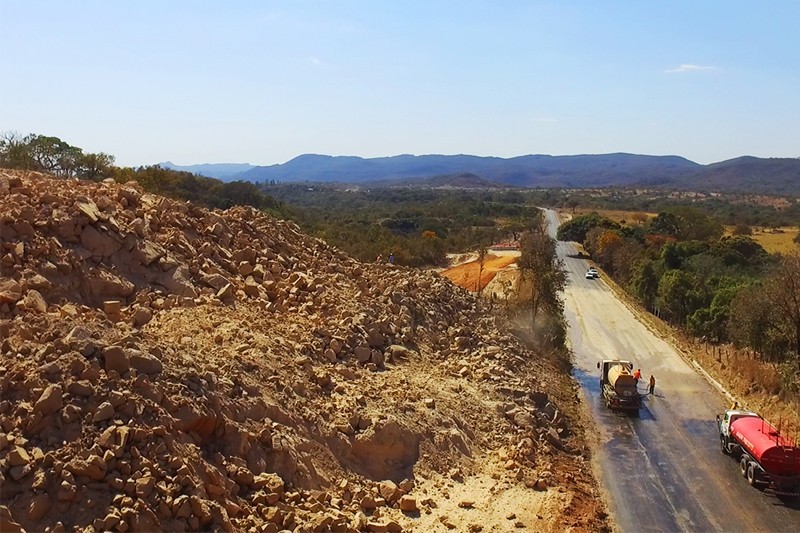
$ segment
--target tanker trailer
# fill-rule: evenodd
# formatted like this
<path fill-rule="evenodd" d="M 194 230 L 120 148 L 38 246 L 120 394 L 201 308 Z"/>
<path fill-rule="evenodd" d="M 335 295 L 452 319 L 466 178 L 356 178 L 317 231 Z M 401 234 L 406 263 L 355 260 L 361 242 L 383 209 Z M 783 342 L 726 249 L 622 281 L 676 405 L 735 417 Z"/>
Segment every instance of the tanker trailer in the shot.
<path fill-rule="evenodd" d="M 800 449 L 795 441 L 782 434 L 779 430 L 755 412 L 735 409 L 726 411 L 722 416 L 717 415 L 720 442 L 722 452 L 738 458 L 740 463 L 740 471 L 751 486 L 762 486 L 766 492 L 787 496 L 800 496 Z"/>
<path fill-rule="evenodd" d="M 612 409 L 635 410 L 637 413 L 641 406 L 641 397 L 637 389 L 637 383 L 632 373 L 633 366 L 632 362 L 621 360 L 604 360 L 596 364 L 601 370 L 600 388 L 607 407 Z"/>

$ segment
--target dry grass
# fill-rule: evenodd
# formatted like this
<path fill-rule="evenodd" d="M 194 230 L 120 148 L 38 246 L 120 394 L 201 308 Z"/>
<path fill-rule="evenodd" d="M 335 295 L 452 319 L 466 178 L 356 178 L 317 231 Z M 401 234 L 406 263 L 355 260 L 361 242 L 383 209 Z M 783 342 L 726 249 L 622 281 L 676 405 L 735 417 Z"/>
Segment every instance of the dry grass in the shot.
<path fill-rule="evenodd" d="M 780 425 L 784 434 L 800 442 L 800 399 L 797 394 L 787 393 L 777 365 L 755 359 L 749 352 L 735 349 L 731 346 L 713 346 L 690 341 L 682 347 L 708 372 L 725 386 L 743 407 L 757 412 L 776 425 Z"/>
<path fill-rule="evenodd" d="M 755 240 L 769 253 L 780 253 L 787 254 L 798 250 L 798 245 L 794 242 L 794 238 L 798 235 L 798 229 L 793 227 L 780 228 L 776 231 L 770 230 L 765 231 L 761 230 L 754 230 L 752 237 Z"/>

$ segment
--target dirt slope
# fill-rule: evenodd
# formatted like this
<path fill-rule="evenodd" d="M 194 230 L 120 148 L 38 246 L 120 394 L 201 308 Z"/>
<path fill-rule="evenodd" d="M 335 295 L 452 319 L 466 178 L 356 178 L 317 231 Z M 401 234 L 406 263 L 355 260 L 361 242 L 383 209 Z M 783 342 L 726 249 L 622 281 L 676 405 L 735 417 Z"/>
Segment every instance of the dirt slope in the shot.
<path fill-rule="evenodd" d="M 294 224 L 268 218 L 246 207 L 215 212 L 143 193 L 137 185 L 56 180 L 42 174 L 0 171 L 0 530 L 225 531 L 420 531 L 601 530 L 607 527 L 603 505 L 597 501 L 571 382 L 542 357 L 526 349 L 498 317 L 480 310 L 473 296 L 438 275 L 382 264 L 361 264 L 323 242 L 303 235 Z"/>
<path fill-rule="evenodd" d="M 474 260 L 456 265 L 441 272 L 441 275 L 449 279 L 454 283 L 471 291 L 475 292 L 486 287 L 494 279 L 498 272 L 501 272 L 517 262 L 518 257 L 510 255 L 498 255 L 487 254 L 482 270 L 478 261 Z"/>

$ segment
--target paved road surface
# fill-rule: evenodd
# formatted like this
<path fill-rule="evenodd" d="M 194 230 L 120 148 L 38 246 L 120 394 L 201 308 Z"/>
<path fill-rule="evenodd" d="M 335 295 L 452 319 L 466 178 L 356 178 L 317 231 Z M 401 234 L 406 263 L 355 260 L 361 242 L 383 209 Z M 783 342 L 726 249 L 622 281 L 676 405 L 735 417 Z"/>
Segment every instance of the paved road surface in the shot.
<path fill-rule="evenodd" d="M 569 273 L 569 282 L 565 292 L 565 309 L 575 361 L 574 375 L 581 385 L 590 414 L 597 422 L 600 444 L 597 452 L 601 471 L 601 481 L 609 494 L 611 515 L 622 532 L 659 531 L 800 532 L 800 502 L 793 500 L 787 502 L 750 487 L 739 473 L 737 462 L 720 452 L 714 416 L 726 408 L 724 397 L 687 364 L 673 347 L 654 334 L 615 296 L 602 279 L 585 280 L 588 261 L 576 257 L 574 244 L 558 242 L 558 251 Z M 600 402 L 598 360 L 617 357 L 633 361 L 636 368 L 641 368 L 645 383 L 652 372 L 656 378 L 656 395 L 647 397 L 639 418 L 612 412 Z M 558 218 L 549 209 L 546 213 L 553 238 Z"/>

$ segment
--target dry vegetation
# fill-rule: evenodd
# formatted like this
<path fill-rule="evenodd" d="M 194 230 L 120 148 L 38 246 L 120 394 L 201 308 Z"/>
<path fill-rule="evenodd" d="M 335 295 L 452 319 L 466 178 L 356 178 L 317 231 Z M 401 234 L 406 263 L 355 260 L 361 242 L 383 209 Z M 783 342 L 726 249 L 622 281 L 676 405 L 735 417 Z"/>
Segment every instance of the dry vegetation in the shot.
<path fill-rule="evenodd" d="M 785 254 L 797 251 L 798 247 L 794 240 L 798 234 L 798 229 L 793 227 L 784 227 L 775 229 L 768 229 L 754 228 L 752 238 L 762 246 L 768 253 L 778 253 Z"/>

